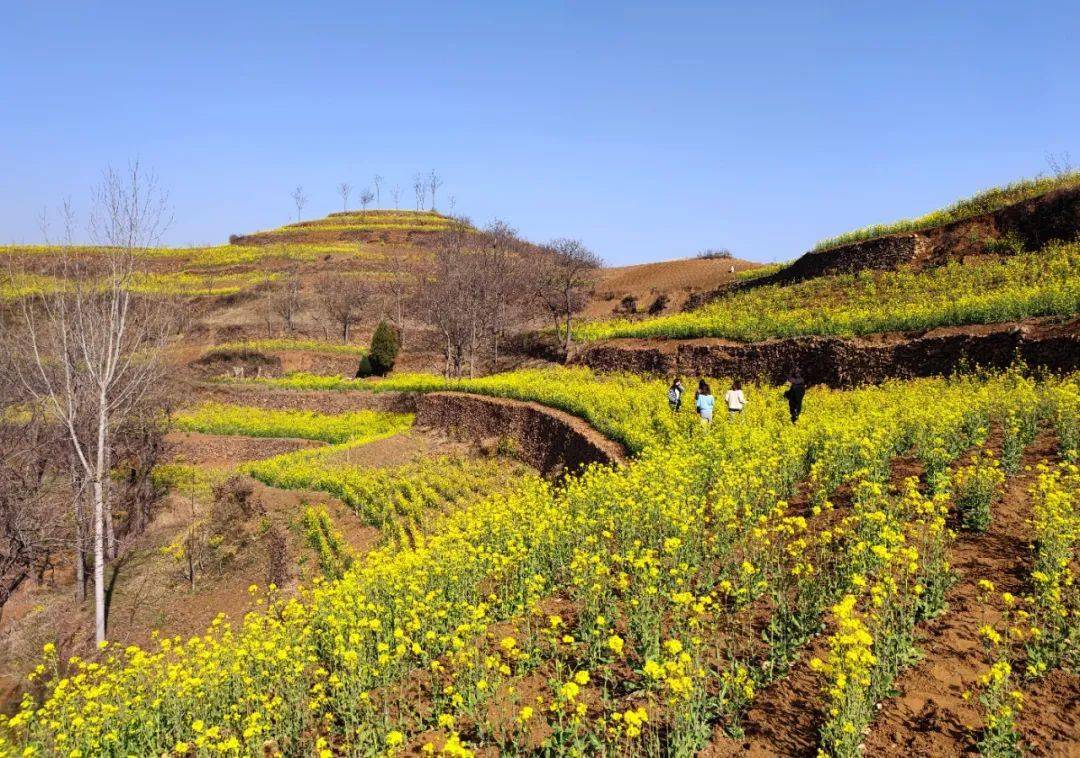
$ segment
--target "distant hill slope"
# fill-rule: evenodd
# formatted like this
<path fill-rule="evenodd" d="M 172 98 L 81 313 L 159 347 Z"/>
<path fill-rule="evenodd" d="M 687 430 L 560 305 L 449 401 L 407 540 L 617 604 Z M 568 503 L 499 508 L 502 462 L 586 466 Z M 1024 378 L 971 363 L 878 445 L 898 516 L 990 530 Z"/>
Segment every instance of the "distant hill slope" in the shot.
<path fill-rule="evenodd" d="M 615 313 L 624 314 L 623 299 L 627 297 L 633 298 L 639 311 L 645 314 L 661 295 L 666 297 L 666 306 L 658 312 L 667 313 L 681 311 L 690 298 L 739 281 L 741 273 L 759 268 L 759 264 L 738 259 L 702 258 L 689 258 L 617 267 L 605 268 L 600 271 L 589 302 L 582 316 L 590 320 L 608 318 Z"/>

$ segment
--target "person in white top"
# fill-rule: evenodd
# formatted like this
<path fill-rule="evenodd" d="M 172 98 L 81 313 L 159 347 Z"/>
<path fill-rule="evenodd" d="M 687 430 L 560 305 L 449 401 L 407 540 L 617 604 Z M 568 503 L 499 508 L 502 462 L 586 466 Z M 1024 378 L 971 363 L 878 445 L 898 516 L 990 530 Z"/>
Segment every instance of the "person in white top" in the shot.
<path fill-rule="evenodd" d="M 746 399 L 739 380 L 735 380 L 731 389 L 726 392 L 724 397 L 727 407 L 729 415 L 729 420 L 736 418 L 742 411 L 746 403 Z"/>

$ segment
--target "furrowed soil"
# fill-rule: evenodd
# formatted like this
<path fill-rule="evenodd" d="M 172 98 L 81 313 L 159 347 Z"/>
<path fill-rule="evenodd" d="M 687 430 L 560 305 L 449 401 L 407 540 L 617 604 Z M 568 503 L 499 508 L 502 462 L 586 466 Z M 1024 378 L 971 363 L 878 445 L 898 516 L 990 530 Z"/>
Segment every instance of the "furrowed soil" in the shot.
<path fill-rule="evenodd" d="M 1020 472 L 1007 480 L 1003 497 L 995 504 L 992 525 L 985 535 L 959 531 L 950 551 L 950 561 L 958 578 L 947 597 L 948 606 L 943 614 L 917 627 L 917 644 L 923 656 L 915 665 L 902 673 L 894 684 L 897 696 L 883 701 L 864 743 L 866 755 L 954 756 L 978 755 L 977 742 L 982 723 L 976 705 L 962 696 L 988 667 L 977 630 L 985 621 L 996 620 L 978 599 L 978 580 L 992 580 L 998 591 L 1022 595 L 1030 592 L 1031 487 L 1035 479 L 1034 465 L 1057 460 L 1056 440 L 1052 434 L 1043 431 L 1025 451 Z M 809 660 L 826 652 L 825 637 L 812 638 L 786 676 L 763 688 L 742 721 L 743 739 L 732 739 L 719 731 L 701 756 L 815 756 L 819 730 L 825 718 L 820 676 L 809 669 Z M 1059 668 L 1036 682 L 1022 685 L 1028 702 L 1018 721 L 1025 749 L 1035 756 L 1080 755 L 1080 676 Z M 893 460 L 891 484 L 896 486 L 907 476 L 919 476 L 922 466 L 908 457 Z M 999 453 L 1000 434 L 996 429 L 987 446 Z M 968 457 L 963 455 L 954 465 L 963 465 Z"/>
<path fill-rule="evenodd" d="M 977 742 L 982 723 L 976 704 L 962 696 L 989 667 L 978 636 L 978 627 L 997 618 L 979 599 L 978 580 L 986 579 L 994 583 L 997 592 L 1010 592 L 1018 596 L 1031 592 L 1031 489 L 1036 473 L 1026 467 L 1057 460 L 1054 436 L 1044 431 L 1025 452 L 1021 472 L 1007 481 L 1004 497 L 995 505 L 990 529 L 984 535 L 961 531 L 952 548 L 950 559 L 958 580 L 947 595 L 948 609 L 940 616 L 920 626 L 918 644 L 924 655 L 921 661 L 901 675 L 895 684 L 898 696 L 883 702 L 865 744 L 869 755 L 915 755 L 919 756 L 978 755 Z M 1028 699 L 1019 721 L 1023 744 L 1032 755 L 1080 755 L 1080 676 L 1058 669 L 1032 685 L 1021 686 Z"/>

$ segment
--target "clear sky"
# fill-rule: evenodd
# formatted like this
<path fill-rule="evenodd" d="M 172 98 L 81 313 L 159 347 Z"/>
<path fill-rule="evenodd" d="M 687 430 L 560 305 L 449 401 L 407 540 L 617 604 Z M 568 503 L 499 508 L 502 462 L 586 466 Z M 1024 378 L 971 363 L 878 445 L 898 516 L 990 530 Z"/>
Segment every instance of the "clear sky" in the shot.
<path fill-rule="evenodd" d="M 41 2 L 7 3 L 0 37 L 0 242 L 38 242 L 40 209 L 70 195 L 79 207 L 104 168 L 138 156 L 169 188 L 176 217 L 167 239 L 172 244 L 225 242 L 228 235 L 281 225 L 295 212 L 288 193 L 301 183 L 310 197 L 306 217 L 338 209 L 337 183 L 365 186 L 376 172 L 407 189 L 415 172 L 437 169 L 446 180 L 441 199 L 456 196 L 456 210 L 481 224 L 500 217 L 533 240 L 577 236 L 613 264 L 688 256 L 705 247 L 727 246 L 740 257 L 763 261 L 793 258 L 821 238 L 861 225 L 920 213 L 986 187 L 1047 171 L 1046 154 L 1070 152 L 1080 164 L 1080 6 L 1075 2 L 717 2 L 707 3 L 407 2 Z"/>

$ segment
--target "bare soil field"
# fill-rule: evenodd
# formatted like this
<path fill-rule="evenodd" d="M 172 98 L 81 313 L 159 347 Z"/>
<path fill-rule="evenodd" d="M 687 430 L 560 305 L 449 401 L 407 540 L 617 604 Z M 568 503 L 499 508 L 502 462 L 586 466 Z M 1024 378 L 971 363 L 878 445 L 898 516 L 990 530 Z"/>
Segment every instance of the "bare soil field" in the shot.
<path fill-rule="evenodd" d="M 609 317 L 619 310 L 622 299 L 628 296 L 635 298 L 639 312 L 645 312 L 661 294 L 669 298 L 664 312 L 680 311 L 692 293 L 710 291 L 733 282 L 737 279 L 731 272 L 732 267 L 738 272 L 760 267 L 757 263 L 736 259 L 710 259 L 692 258 L 601 269 L 590 300 L 583 315 L 589 320 Z"/>

